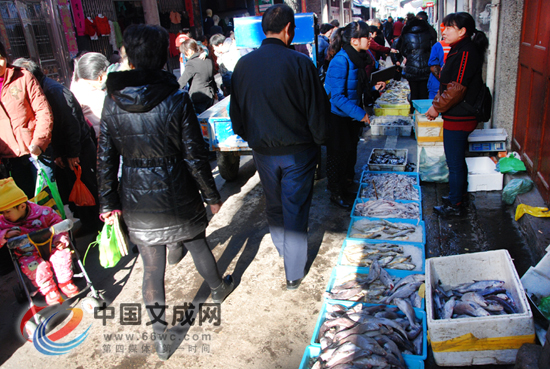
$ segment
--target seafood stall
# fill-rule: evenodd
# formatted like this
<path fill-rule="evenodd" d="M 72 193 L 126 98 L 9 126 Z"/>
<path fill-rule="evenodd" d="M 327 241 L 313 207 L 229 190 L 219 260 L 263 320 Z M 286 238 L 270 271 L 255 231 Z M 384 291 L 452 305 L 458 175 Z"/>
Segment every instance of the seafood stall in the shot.
<path fill-rule="evenodd" d="M 319 369 L 332 367 L 346 363 L 360 367 L 380 367 L 423 369 L 427 353 L 427 321 L 425 313 L 425 251 L 426 233 L 421 211 L 421 195 L 418 172 L 364 171 L 352 214 L 347 236 L 343 243 L 337 264 L 333 269 L 324 294 L 325 299 L 310 345 L 306 348 L 300 369 Z"/>

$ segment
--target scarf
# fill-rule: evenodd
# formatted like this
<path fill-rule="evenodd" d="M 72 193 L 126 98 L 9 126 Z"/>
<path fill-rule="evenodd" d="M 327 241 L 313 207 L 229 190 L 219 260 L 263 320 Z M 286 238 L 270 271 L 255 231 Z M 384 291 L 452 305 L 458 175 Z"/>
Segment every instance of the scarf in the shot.
<path fill-rule="evenodd" d="M 353 64 L 358 68 L 358 76 L 357 93 L 362 102 L 362 99 L 364 90 L 369 84 L 367 74 L 365 70 L 366 64 L 366 53 L 361 54 L 356 50 L 349 44 L 347 44 L 342 47 L 348 55 Z"/>

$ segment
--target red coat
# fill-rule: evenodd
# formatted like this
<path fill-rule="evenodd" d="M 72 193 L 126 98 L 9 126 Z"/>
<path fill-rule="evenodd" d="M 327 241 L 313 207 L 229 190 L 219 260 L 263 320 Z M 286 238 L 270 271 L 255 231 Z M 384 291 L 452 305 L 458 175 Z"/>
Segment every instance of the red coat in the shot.
<path fill-rule="evenodd" d="M 8 67 L 5 73 L 0 98 L 0 158 L 7 158 L 19 157 L 30 153 L 29 146 L 33 145 L 38 146 L 45 151 L 51 140 L 51 135 L 53 124 L 53 117 L 50 106 L 37 80 L 31 73 L 24 69 L 16 67 Z"/>
<path fill-rule="evenodd" d="M 95 23 L 98 31 L 98 35 L 109 35 L 111 31 L 109 23 L 107 17 L 101 17 L 97 16 L 94 20 Z"/>
<path fill-rule="evenodd" d="M 393 35 L 394 37 L 398 37 L 401 35 L 402 29 L 404 25 L 401 21 L 397 21 L 394 23 L 393 30 Z"/>

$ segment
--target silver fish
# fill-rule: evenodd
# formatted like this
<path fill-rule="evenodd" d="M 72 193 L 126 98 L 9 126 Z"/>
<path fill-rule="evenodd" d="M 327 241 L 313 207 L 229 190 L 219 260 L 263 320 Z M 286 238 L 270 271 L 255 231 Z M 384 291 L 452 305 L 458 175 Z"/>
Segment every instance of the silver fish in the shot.
<path fill-rule="evenodd" d="M 505 283 L 504 281 L 496 280 L 485 280 L 481 281 L 475 281 L 474 283 L 459 285 L 455 290 L 460 293 L 474 292 L 482 290 L 489 288 L 497 288 L 502 287 Z"/>
<path fill-rule="evenodd" d="M 490 316 L 490 314 L 480 306 L 473 302 L 458 301 L 455 305 L 453 311 L 455 314 L 460 315 L 464 314 L 473 316 L 475 317 Z"/>
<path fill-rule="evenodd" d="M 384 269 L 381 269 L 380 272 L 379 278 L 380 280 L 384 285 L 385 286 L 391 290 L 394 286 L 394 283 L 392 278 L 388 272 Z"/>
<path fill-rule="evenodd" d="M 403 278 L 394 286 L 394 290 L 396 290 L 402 286 L 411 283 L 420 282 L 424 282 L 425 278 L 424 274 L 420 274 L 414 273 L 416 274 L 411 274 Z"/>
<path fill-rule="evenodd" d="M 416 327 L 417 326 L 415 314 L 414 310 L 412 306 L 409 301 L 399 298 L 395 298 L 393 301 L 398 308 L 405 314 L 410 323 L 412 327 Z"/>
<path fill-rule="evenodd" d="M 396 290 L 395 291 L 392 295 L 387 297 L 380 302 L 382 303 L 389 304 L 393 299 L 398 298 L 407 298 L 413 293 L 418 290 L 418 288 L 424 283 L 422 282 L 415 282 L 403 286 Z"/>
<path fill-rule="evenodd" d="M 445 303 L 443 310 L 444 312 L 443 319 L 448 319 L 452 318 L 453 313 L 456 302 L 454 297 L 453 296 L 450 300 Z"/>
<path fill-rule="evenodd" d="M 470 301 L 474 302 L 482 307 L 486 307 L 487 305 L 484 298 L 479 294 L 475 292 L 469 292 L 464 294 L 461 298 L 461 300 L 466 302 Z"/>

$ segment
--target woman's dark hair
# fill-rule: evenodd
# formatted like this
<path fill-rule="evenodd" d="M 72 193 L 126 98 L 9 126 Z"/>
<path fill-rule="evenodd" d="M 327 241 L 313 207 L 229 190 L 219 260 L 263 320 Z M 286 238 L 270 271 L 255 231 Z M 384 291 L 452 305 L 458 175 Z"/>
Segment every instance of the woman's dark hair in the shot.
<path fill-rule="evenodd" d="M 103 54 L 95 52 L 90 52 L 83 55 L 75 61 L 75 66 L 74 75 L 76 82 L 80 79 L 93 80 L 97 80 L 107 69 L 110 64 L 106 57 Z"/>
<path fill-rule="evenodd" d="M 202 49 L 194 39 L 186 39 L 180 46 L 180 48 L 181 52 L 185 55 L 189 50 L 193 51 L 193 54 L 202 52 Z"/>
<path fill-rule="evenodd" d="M 124 44 L 129 63 L 136 69 L 143 70 L 159 70 L 163 68 L 167 61 L 168 57 L 169 35 L 165 29 L 159 26 L 142 24 L 134 24 L 125 29 L 123 36 Z"/>
<path fill-rule="evenodd" d="M 277 34 L 281 32 L 285 27 L 290 22 L 293 27 L 295 23 L 294 15 L 294 11 L 288 5 L 284 4 L 275 4 L 267 9 L 262 18 L 262 27 L 264 34 L 273 33 Z"/>
<path fill-rule="evenodd" d="M 19 67 L 25 69 L 34 75 L 34 76 L 39 82 L 43 79 L 44 75 L 38 64 L 33 61 L 33 60 L 25 58 L 18 58 L 13 62 L 13 66 Z"/>
<path fill-rule="evenodd" d="M 319 34 L 324 34 L 331 30 L 331 29 L 335 28 L 335 26 L 329 23 L 324 23 L 322 24 L 321 24 L 319 32 L 321 33 Z"/>
<path fill-rule="evenodd" d="M 352 22 L 342 28 L 340 28 L 333 33 L 331 44 L 332 54 L 333 52 L 335 56 L 345 44 L 350 44 L 352 38 L 356 38 L 369 37 L 370 31 L 370 26 L 363 21 L 359 21 L 355 22 Z"/>
<path fill-rule="evenodd" d="M 376 33 L 380 32 L 380 29 L 376 26 L 372 25 L 371 27 L 370 25 L 370 32 L 374 35 Z"/>
<path fill-rule="evenodd" d="M 10 56 L 9 56 L 5 47 L 3 43 L 0 40 L 0 56 L 6 58 L 7 62 L 7 66 L 9 66 L 11 65 L 10 60 Z"/>
<path fill-rule="evenodd" d="M 482 31 L 476 29 L 475 20 L 469 13 L 465 12 L 458 12 L 449 14 L 444 18 L 442 22 L 445 27 L 451 27 L 455 26 L 459 29 L 466 28 L 466 37 L 470 37 L 476 46 L 481 55 L 484 56 L 489 44 L 486 34 Z"/>

